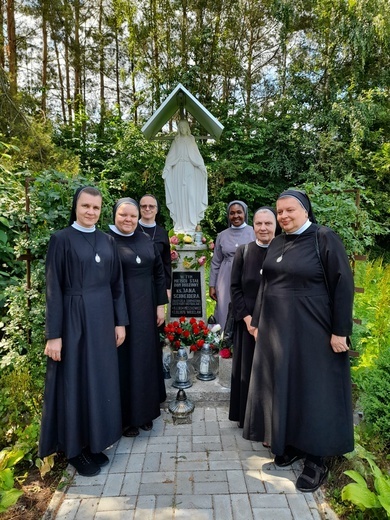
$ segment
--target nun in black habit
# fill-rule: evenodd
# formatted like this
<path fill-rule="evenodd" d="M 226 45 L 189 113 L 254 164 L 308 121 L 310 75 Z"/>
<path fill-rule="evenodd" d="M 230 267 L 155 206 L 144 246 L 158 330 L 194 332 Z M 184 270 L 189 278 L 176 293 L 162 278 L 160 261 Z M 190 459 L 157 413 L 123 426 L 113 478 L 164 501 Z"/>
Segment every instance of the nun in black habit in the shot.
<path fill-rule="evenodd" d="M 45 353 L 48 357 L 43 412 L 39 445 L 40 458 L 62 451 L 81 475 L 94 476 L 100 472 L 100 467 L 108 463 L 108 458 L 102 451 L 121 437 L 121 419 L 117 347 L 123 342 L 128 321 L 120 261 L 115 242 L 112 237 L 96 229 L 95 225 L 99 219 L 102 201 L 100 192 L 96 188 L 84 187 L 75 193 L 69 227 L 55 233 L 50 240 L 46 260 L 46 344 Z"/>
<path fill-rule="evenodd" d="M 256 210 L 253 220 L 253 226 L 256 238 L 253 242 L 238 247 L 234 257 L 231 275 L 231 297 L 232 309 L 235 321 L 234 330 L 234 345 L 229 412 L 229 419 L 238 422 L 238 427 L 243 428 L 255 344 L 254 329 L 251 325 L 252 316 L 261 279 L 260 271 L 269 245 L 277 232 L 278 235 L 281 231 L 276 219 L 276 213 L 274 209 L 266 205 Z"/>
<path fill-rule="evenodd" d="M 122 265 L 126 299 L 129 316 L 129 325 L 126 330 L 126 340 L 118 350 L 121 391 L 122 417 L 123 436 L 136 437 L 140 428 L 147 431 L 152 429 L 154 419 L 160 415 L 160 403 L 166 400 L 165 384 L 163 376 L 162 359 L 158 330 L 158 326 L 164 322 L 165 314 L 164 306 L 168 301 L 163 263 L 157 246 L 149 236 L 137 230 L 139 211 L 137 202 L 130 198 L 122 198 L 114 205 L 113 214 L 115 224 L 110 226 L 110 232 L 116 241 Z"/>
<path fill-rule="evenodd" d="M 160 209 L 160 205 L 156 197 L 151 194 L 146 194 L 141 197 L 139 205 L 141 217 L 138 222 L 137 230 L 147 234 L 156 244 L 162 259 L 163 263 L 166 282 L 166 286 L 168 298 L 170 297 L 172 272 L 170 244 L 167 231 L 155 221 Z M 162 327 L 161 333 L 164 332 Z"/>
<path fill-rule="evenodd" d="M 245 439 L 270 443 L 276 466 L 287 467 L 300 458 L 305 458 L 304 468 L 296 483 L 297 489 L 304 492 L 314 492 L 324 481 L 328 472 L 323 457 L 341 455 L 354 449 L 350 369 L 347 338 L 352 332 L 353 277 L 346 252 L 340 238 L 331 229 L 316 224 L 309 199 L 305 193 L 297 190 L 286 190 L 277 199 L 277 219 L 284 232 L 270 243 L 262 270 L 262 279 L 251 324 L 258 328 L 243 433 Z"/>

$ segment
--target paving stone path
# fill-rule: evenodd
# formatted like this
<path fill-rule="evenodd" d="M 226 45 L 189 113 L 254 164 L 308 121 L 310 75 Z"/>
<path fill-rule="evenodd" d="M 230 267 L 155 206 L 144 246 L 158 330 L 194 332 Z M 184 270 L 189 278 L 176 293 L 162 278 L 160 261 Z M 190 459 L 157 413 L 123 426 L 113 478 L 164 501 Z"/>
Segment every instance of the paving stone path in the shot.
<path fill-rule="evenodd" d="M 337 518 L 324 502 L 321 490 L 312 495 L 297 492 L 294 483 L 301 469 L 300 461 L 284 469 L 275 467 L 271 452 L 261 444 L 244 440 L 240 429 L 228 419 L 228 408 L 224 403 L 209 404 L 202 406 L 195 406 L 191 424 L 174 425 L 170 413 L 164 409 L 150 432 L 140 431 L 140 435 L 134 439 L 122 437 L 119 442 L 106 451 L 111 463 L 103 468 L 98 476 L 90 478 L 73 475 L 69 486 L 65 491 L 56 493 L 44 518 L 60 520 L 288 520 L 314 520 Z"/>

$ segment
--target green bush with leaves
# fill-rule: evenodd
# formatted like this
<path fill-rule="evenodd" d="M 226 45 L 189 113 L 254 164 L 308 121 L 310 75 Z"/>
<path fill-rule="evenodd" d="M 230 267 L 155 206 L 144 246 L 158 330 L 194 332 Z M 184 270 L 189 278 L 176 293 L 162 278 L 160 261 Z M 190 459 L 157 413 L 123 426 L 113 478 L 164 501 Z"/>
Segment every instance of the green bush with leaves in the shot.
<path fill-rule="evenodd" d="M 351 478 L 354 482 L 343 487 L 341 495 L 342 500 L 350 502 L 357 506 L 361 511 L 374 510 L 370 518 L 390 518 L 390 476 L 382 472 L 375 462 L 375 458 L 372 453 L 364 449 L 361 445 L 357 444 L 354 451 L 346 456 L 351 462 L 352 466 L 356 468 L 344 472 L 347 476 Z"/>
<path fill-rule="evenodd" d="M 43 388 L 43 373 L 38 376 L 31 359 L 30 362 L 15 368 L 3 369 L 0 374 L 0 447 L 12 446 L 16 445 L 21 448 L 22 446 L 25 454 L 30 454 L 27 458 L 32 459 L 37 455 L 37 444 L 42 404 Z"/>
<path fill-rule="evenodd" d="M 377 222 L 369 211 L 374 204 L 372 199 L 367 195 L 363 182 L 350 175 L 341 180 L 317 183 L 306 182 L 303 187 L 311 199 L 313 210 L 318 222 L 331 228 L 339 234 L 349 255 L 358 254 L 366 254 L 370 247 L 374 245 L 377 237 L 389 234 L 389 228 Z"/>
<path fill-rule="evenodd" d="M 390 447 L 390 406 L 389 402 L 390 388 L 390 346 L 388 345 L 380 354 L 374 365 L 369 369 L 365 370 L 359 380 L 359 387 L 360 393 L 359 404 L 363 412 L 363 424 L 372 435 L 376 437 L 386 450 Z"/>
<path fill-rule="evenodd" d="M 377 446 L 390 447 L 390 406 L 388 398 L 390 394 L 390 317 L 389 313 L 390 303 L 390 265 L 386 265 L 379 259 L 371 262 L 357 262 L 355 270 L 355 286 L 364 288 L 364 293 L 355 293 L 354 315 L 361 320 L 361 325 L 355 325 L 353 339 L 354 348 L 359 351 L 360 356 L 354 363 L 352 370 L 352 377 L 357 386 L 359 410 L 363 412 L 364 421 L 362 425 L 368 434 L 374 437 Z"/>
<path fill-rule="evenodd" d="M 364 293 L 355 293 L 354 306 L 354 311 L 355 317 L 361 320 L 363 324 L 354 327 L 353 341 L 357 349 L 360 353 L 360 357 L 357 364 L 354 369 L 354 378 L 357 383 L 360 375 L 368 368 L 372 367 L 383 351 L 390 346 L 390 316 L 389 312 L 390 302 L 390 264 L 386 264 L 380 259 L 369 262 L 357 262 L 355 268 L 355 286 L 364 288 Z"/>
<path fill-rule="evenodd" d="M 0 450 L 0 514 L 4 512 L 17 502 L 18 498 L 24 493 L 20 490 L 14 488 L 14 466 L 23 459 L 24 454 L 22 450 L 6 449 Z"/>

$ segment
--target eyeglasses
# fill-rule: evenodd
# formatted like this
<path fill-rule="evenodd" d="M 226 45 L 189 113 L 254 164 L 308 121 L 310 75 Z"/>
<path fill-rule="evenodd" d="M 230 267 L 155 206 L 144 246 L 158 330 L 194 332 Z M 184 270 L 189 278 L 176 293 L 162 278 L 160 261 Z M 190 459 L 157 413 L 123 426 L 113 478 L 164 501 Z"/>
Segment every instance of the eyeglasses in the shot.
<path fill-rule="evenodd" d="M 139 206 L 141 207 L 139 208 L 144 209 L 152 209 L 156 208 L 156 205 L 150 204 L 144 204 Z"/>

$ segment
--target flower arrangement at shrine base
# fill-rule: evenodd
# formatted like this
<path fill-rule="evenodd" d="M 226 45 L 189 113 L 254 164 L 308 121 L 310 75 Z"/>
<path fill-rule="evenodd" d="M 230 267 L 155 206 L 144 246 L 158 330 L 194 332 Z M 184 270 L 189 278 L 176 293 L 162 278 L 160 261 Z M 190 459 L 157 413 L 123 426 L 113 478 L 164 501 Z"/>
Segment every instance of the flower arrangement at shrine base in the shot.
<path fill-rule="evenodd" d="M 200 351 L 205 343 L 209 344 L 211 349 L 218 348 L 219 340 L 219 332 L 221 329 L 220 325 L 215 325 L 210 329 L 204 321 L 193 318 L 188 319 L 183 315 L 179 320 L 168 323 L 164 329 L 164 334 L 162 338 L 167 344 L 168 342 L 173 350 L 178 350 L 181 346 L 188 347 L 190 352 L 195 352 Z"/>

